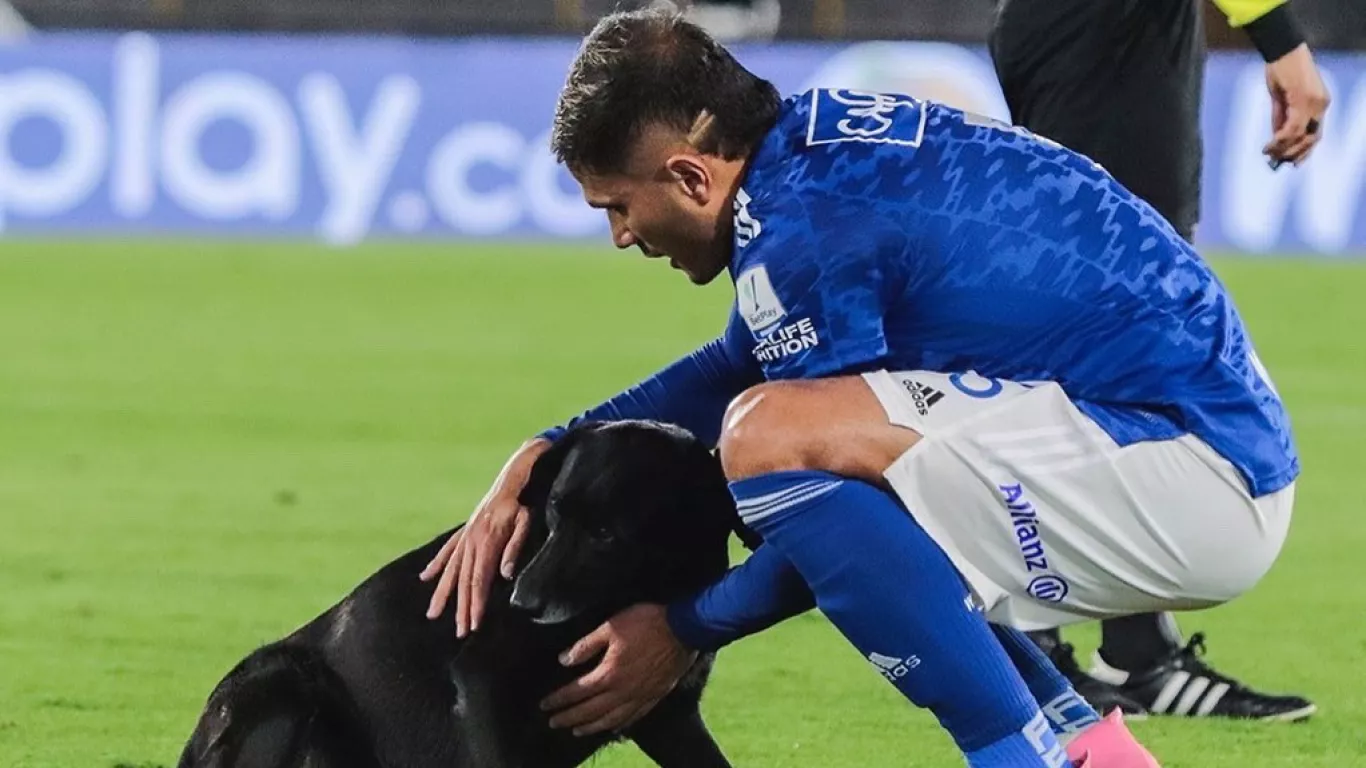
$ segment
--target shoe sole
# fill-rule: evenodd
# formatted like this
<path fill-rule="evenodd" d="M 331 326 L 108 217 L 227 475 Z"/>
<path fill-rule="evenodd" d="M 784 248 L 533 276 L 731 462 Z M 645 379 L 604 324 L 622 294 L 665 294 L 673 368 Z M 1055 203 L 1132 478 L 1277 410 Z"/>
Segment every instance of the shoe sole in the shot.
<path fill-rule="evenodd" d="M 1270 723 L 1275 722 L 1292 723 L 1305 721 L 1317 713 L 1317 705 L 1311 704 L 1301 708 L 1258 718 L 1222 718 L 1234 720 L 1249 720 L 1253 722 L 1259 722 Z M 1159 717 L 1178 719 L 1214 719 L 1222 717 L 1218 715 L 1195 716 L 1191 715 L 1164 714 Z M 1131 715 L 1125 712 L 1124 717 L 1126 721 L 1138 721 L 1149 719 L 1150 713 L 1137 714 Z"/>
<path fill-rule="evenodd" d="M 1313 704 L 1309 704 L 1308 706 L 1286 712 L 1268 716 L 1259 719 L 1260 722 L 1289 722 L 1287 723 L 1300 722 L 1306 720 L 1317 713 L 1317 706 Z"/>

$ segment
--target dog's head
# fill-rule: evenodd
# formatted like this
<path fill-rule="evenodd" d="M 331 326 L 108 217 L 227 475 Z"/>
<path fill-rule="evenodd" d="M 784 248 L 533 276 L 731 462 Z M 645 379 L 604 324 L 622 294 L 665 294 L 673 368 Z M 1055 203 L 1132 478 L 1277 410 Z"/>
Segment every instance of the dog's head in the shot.
<path fill-rule="evenodd" d="M 686 430 L 653 422 L 627 421 L 579 426 L 565 435 L 537 461 L 519 500 L 531 510 L 532 529 L 512 596 L 512 606 L 531 613 L 536 623 L 553 624 L 614 611 L 638 601 L 670 601 L 701 588 L 723 575 L 728 564 L 727 541 L 739 521 L 719 461 Z"/>

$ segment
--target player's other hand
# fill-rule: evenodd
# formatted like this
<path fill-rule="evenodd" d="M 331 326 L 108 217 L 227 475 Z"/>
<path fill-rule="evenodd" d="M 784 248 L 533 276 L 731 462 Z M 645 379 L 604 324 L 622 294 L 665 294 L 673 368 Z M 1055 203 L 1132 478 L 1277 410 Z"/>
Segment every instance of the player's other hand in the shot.
<path fill-rule="evenodd" d="M 645 715 L 674 688 L 698 657 L 697 653 L 684 647 L 668 626 L 665 606 L 654 604 L 637 604 L 618 613 L 561 655 L 560 660 L 565 667 L 573 667 L 597 659 L 593 668 L 541 701 L 542 710 L 554 713 L 549 724 L 555 728 L 569 728 L 577 736 L 625 729 Z"/>
<path fill-rule="evenodd" d="M 1302 44 L 1266 66 L 1267 83 L 1272 102 L 1272 122 L 1273 136 L 1262 152 L 1271 159 L 1274 168 L 1287 161 L 1298 165 L 1306 159 L 1321 136 L 1321 123 L 1331 100 L 1307 44 Z"/>
<path fill-rule="evenodd" d="M 457 597 L 455 615 L 458 638 L 478 629 L 496 571 L 504 578 L 512 578 L 516 562 L 529 530 L 529 511 L 517 501 L 537 458 L 551 445 L 550 441 L 538 438 L 525 443 L 511 457 L 464 527 L 454 533 L 419 576 L 424 582 L 440 576 L 429 604 L 427 616 L 431 620 L 442 615 L 454 588 Z"/>

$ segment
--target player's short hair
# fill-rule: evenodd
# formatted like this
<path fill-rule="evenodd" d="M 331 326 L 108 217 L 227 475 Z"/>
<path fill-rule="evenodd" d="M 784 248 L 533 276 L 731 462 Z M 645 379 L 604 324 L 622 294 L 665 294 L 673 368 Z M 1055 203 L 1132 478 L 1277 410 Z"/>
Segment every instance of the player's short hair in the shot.
<path fill-rule="evenodd" d="M 776 121 L 782 101 L 774 85 L 742 67 L 729 52 L 698 27 L 673 11 L 647 10 L 610 14 L 599 21 L 581 46 L 557 102 L 551 145 L 557 158 L 575 172 L 620 173 L 632 147 L 646 126 L 658 124 L 686 133 L 699 151 L 735 160 L 752 150 Z"/>

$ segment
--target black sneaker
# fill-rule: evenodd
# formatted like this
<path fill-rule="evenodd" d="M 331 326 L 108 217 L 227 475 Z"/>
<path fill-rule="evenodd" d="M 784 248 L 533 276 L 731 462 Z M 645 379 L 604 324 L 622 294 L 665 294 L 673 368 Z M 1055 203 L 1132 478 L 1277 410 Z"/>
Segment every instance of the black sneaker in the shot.
<path fill-rule="evenodd" d="M 1037 642 L 1057 668 L 1071 683 L 1075 691 L 1103 716 L 1117 709 L 1130 719 L 1142 719 L 1147 713 L 1143 705 L 1128 696 L 1116 686 L 1103 681 L 1082 671 L 1075 657 L 1074 647 L 1070 644 L 1040 641 L 1036 638 Z"/>
<path fill-rule="evenodd" d="M 1214 670 L 1200 658 L 1206 653 L 1203 633 L 1194 633 L 1185 647 L 1177 650 L 1149 670 L 1131 673 L 1111 667 L 1096 653 L 1089 675 L 1113 686 L 1155 714 L 1201 717 L 1223 717 L 1252 720 L 1293 722 L 1307 719 L 1317 711 L 1313 703 L 1302 697 L 1263 694 L 1248 688 L 1236 680 Z"/>

